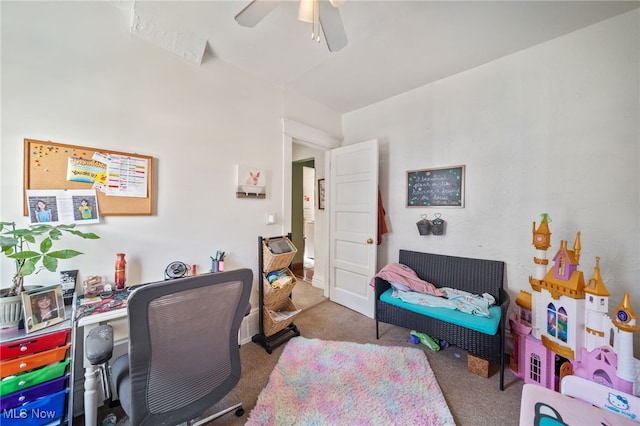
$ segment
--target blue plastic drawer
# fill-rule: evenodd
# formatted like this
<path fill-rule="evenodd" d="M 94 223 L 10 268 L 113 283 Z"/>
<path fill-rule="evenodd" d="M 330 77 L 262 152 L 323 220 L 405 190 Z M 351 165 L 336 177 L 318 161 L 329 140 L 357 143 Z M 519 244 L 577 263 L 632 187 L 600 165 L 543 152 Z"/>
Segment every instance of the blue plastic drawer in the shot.
<path fill-rule="evenodd" d="M 69 375 L 64 376 L 11 394 L 2 397 L 0 400 L 0 411 L 2 411 L 23 405 L 42 397 L 58 392 L 65 389 Z"/>
<path fill-rule="evenodd" d="M 52 395 L 38 399 L 22 406 L 2 411 L 0 417 L 2 426 L 23 426 L 27 425 L 32 426 L 41 426 L 52 422 L 63 417 L 65 413 L 66 399 L 68 391 L 66 389 Z"/>

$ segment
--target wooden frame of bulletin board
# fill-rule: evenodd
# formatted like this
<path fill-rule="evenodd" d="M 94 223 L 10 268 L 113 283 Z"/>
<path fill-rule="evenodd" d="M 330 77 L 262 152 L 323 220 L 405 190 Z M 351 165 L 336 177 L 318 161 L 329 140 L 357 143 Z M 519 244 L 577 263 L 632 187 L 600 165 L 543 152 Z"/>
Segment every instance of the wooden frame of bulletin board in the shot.
<path fill-rule="evenodd" d="M 68 157 L 91 159 L 96 152 L 103 154 L 113 154 L 147 160 L 147 197 L 139 197 L 109 196 L 100 191 L 96 191 L 97 195 L 100 216 L 117 215 L 152 215 L 154 202 L 153 185 L 153 157 L 149 156 L 59 143 L 47 141 L 24 139 L 24 215 L 28 216 L 29 212 L 27 204 L 26 190 L 33 189 L 51 189 L 55 190 L 74 189 L 92 189 L 92 183 L 67 180 L 67 173 Z"/>

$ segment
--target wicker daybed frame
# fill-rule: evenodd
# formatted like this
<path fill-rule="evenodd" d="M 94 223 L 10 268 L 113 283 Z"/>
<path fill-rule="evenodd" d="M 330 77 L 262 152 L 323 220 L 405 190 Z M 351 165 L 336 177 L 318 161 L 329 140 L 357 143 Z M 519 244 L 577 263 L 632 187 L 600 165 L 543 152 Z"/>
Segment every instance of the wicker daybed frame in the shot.
<path fill-rule="evenodd" d="M 375 277 L 375 300 L 376 338 L 379 339 L 379 321 L 425 333 L 434 338 L 446 341 L 468 351 L 472 355 L 500 364 L 500 390 L 504 390 L 504 379 L 505 321 L 510 301 L 510 297 L 503 287 L 505 264 L 501 261 L 476 259 L 426 253 L 404 250 L 400 250 L 398 262 L 408 266 L 415 271 L 420 278 L 440 287 L 444 286 L 459 289 L 475 294 L 490 293 L 500 306 L 502 313 L 499 327 L 495 335 L 490 335 L 410 311 L 381 301 L 379 296 L 391 286 L 387 281 L 379 277 Z"/>

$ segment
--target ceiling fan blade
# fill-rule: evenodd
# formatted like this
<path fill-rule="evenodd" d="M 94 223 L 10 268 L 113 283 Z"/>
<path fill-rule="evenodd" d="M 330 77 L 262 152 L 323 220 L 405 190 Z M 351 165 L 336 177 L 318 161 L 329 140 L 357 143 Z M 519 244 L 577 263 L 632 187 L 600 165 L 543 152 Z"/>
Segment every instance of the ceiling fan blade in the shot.
<path fill-rule="evenodd" d="M 338 9 L 332 6 L 328 0 L 320 0 L 320 13 L 319 15 L 320 23 L 330 52 L 337 52 L 346 46 L 348 42 L 345 30 Z"/>
<path fill-rule="evenodd" d="M 282 0 L 253 0 L 235 16 L 235 20 L 241 25 L 247 27 L 253 27 L 265 17 L 280 4 Z"/>

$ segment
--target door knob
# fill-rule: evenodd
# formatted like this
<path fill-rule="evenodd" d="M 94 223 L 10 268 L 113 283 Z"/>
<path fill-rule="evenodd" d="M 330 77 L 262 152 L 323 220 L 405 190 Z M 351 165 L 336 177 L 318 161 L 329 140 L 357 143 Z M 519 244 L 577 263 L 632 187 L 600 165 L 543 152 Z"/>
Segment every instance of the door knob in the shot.
<path fill-rule="evenodd" d="M 367 244 L 373 244 L 374 240 L 372 238 L 368 238 L 367 240 Z"/>

